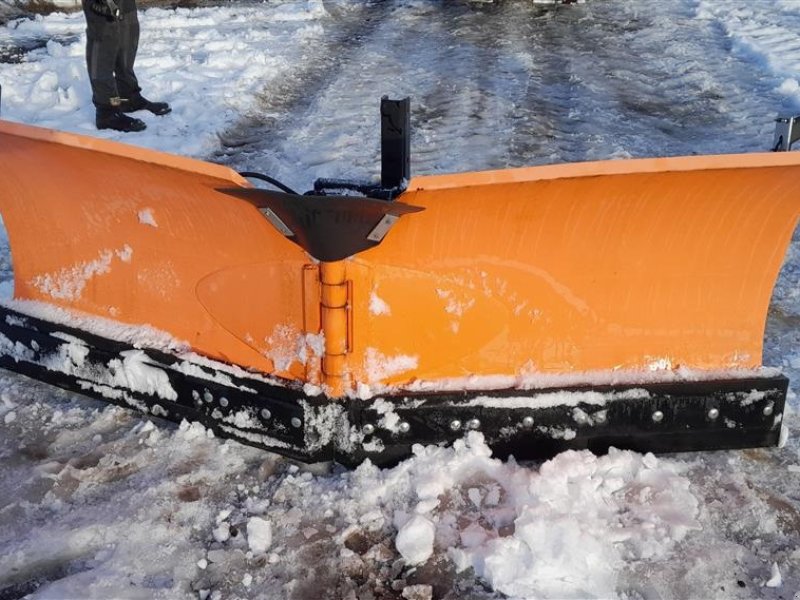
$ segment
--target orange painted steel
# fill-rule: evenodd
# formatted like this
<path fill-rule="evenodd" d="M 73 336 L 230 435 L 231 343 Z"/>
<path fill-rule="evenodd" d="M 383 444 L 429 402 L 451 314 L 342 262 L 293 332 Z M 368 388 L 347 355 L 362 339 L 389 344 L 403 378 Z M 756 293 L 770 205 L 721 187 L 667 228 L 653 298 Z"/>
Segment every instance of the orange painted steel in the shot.
<path fill-rule="evenodd" d="M 294 359 L 303 338 L 303 266 L 309 262 L 302 250 L 287 242 L 253 207 L 219 192 L 215 188 L 249 184 L 234 172 L 223 167 L 115 143 L 0 121 L 0 211 L 9 235 L 14 270 L 16 298 L 41 301 L 130 324 L 148 324 L 188 343 L 194 350 L 214 358 L 294 379 L 305 379 L 306 369 Z"/>
<path fill-rule="evenodd" d="M 379 246 L 342 262 L 314 265 L 304 252 L 281 236 L 250 204 L 217 192 L 218 188 L 249 184 L 227 168 L 105 141 L 0 121 L 0 209 L 11 241 L 16 298 L 40 301 L 133 324 L 148 324 L 168 332 L 202 354 L 291 379 L 325 383 L 330 397 L 348 393 L 359 383 L 400 385 L 473 376 L 536 374 L 579 375 L 586 372 L 686 367 L 703 371 L 761 365 L 762 338 L 771 291 L 800 212 L 800 154 L 784 153 L 613 161 L 415 178 L 401 199 L 426 211 L 401 218 Z M 325 339 L 322 353 L 314 337 Z"/>
<path fill-rule="evenodd" d="M 769 154 L 618 161 L 415 178 L 402 200 L 427 210 L 401 222 L 383 244 L 352 260 L 348 277 L 360 282 L 362 293 L 354 305 L 355 343 L 349 367 L 355 379 L 397 384 L 481 375 L 569 374 L 599 371 L 643 371 L 684 367 L 703 370 L 760 367 L 765 320 L 772 289 L 800 212 L 800 154 Z M 377 313 L 369 309 L 369 293 L 375 293 L 390 310 Z"/>
<path fill-rule="evenodd" d="M 347 340 L 348 320 L 348 289 L 346 277 L 346 269 L 344 261 L 321 263 L 320 268 L 321 296 L 321 327 L 325 342 L 325 353 L 322 363 L 323 383 L 327 386 L 328 394 L 335 397 L 342 396 L 346 391 L 345 371 L 346 357 L 348 350 Z"/>

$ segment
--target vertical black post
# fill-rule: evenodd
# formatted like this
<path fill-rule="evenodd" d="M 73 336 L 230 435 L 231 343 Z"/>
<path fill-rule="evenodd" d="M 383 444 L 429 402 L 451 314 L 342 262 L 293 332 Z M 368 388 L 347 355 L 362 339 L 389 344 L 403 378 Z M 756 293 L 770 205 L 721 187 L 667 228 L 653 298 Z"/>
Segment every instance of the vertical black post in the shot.
<path fill-rule="evenodd" d="M 385 189 L 404 188 L 410 178 L 410 97 L 399 100 L 391 100 L 384 96 L 381 100 L 381 187 Z"/>

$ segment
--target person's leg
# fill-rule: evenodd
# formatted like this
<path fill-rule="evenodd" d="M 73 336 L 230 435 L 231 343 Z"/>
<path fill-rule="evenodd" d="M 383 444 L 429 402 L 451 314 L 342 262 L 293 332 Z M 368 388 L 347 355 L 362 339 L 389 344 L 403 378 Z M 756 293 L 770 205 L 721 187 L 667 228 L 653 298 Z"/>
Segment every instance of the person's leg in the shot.
<path fill-rule="evenodd" d="M 92 0 L 84 0 L 84 12 L 87 23 L 87 38 L 86 55 L 87 67 L 92 93 L 92 101 L 96 107 L 109 107 L 115 104 L 119 104 L 119 95 L 114 74 L 115 62 L 118 51 L 117 23 L 96 14 L 88 8 L 87 3 Z"/>
<path fill-rule="evenodd" d="M 87 70 L 92 90 L 92 101 L 96 110 L 96 125 L 98 129 L 112 129 L 126 132 L 143 130 L 147 126 L 140 120 L 129 117 L 120 112 L 120 96 L 114 73 L 116 58 L 119 48 L 119 39 L 118 22 L 109 16 L 99 14 L 90 8 L 93 0 L 83 0 L 83 10 L 87 24 L 87 39 L 86 54 Z"/>
<path fill-rule="evenodd" d="M 140 29 L 137 12 L 133 11 L 122 14 L 122 19 L 119 23 L 119 45 L 114 66 L 117 88 L 121 98 L 129 99 L 137 97 L 141 89 L 134 71 L 134 65 L 138 48 Z"/>
<path fill-rule="evenodd" d="M 134 71 L 134 64 L 138 48 L 140 29 L 137 12 L 133 11 L 125 13 L 120 23 L 121 41 L 115 67 L 116 79 L 116 84 L 122 99 L 121 111 L 126 112 L 133 112 L 141 110 L 147 110 L 156 115 L 163 115 L 172 111 L 169 105 L 163 102 L 152 102 L 141 96 L 141 89 Z"/>

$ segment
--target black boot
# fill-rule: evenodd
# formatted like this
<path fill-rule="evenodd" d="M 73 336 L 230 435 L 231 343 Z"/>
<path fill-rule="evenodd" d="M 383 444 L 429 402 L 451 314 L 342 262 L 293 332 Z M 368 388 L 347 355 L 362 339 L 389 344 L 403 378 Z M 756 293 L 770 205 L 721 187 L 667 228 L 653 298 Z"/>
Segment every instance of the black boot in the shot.
<path fill-rule="evenodd" d="M 166 102 L 152 102 L 140 95 L 138 95 L 131 98 L 122 100 L 121 108 L 122 112 L 129 113 L 143 110 L 147 110 L 156 115 L 165 115 L 171 112 L 171 107 Z"/>
<path fill-rule="evenodd" d="M 96 126 L 98 130 L 107 129 L 111 129 L 124 132 L 136 132 L 146 130 L 146 124 L 139 119 L 133 118 L 123 114 L 118 107 L 102 107 L 98 106 L 96 112 Z"/>

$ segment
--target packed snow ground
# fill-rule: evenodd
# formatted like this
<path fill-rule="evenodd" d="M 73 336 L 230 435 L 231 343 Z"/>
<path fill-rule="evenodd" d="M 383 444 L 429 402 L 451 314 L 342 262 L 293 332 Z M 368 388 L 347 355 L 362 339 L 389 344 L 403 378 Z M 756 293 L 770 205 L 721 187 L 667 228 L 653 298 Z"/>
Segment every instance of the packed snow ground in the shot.
<path fill-rule="evenodd" d="M 497 461 L 476 433 L 452 448 L 419 448 L 415 456 L 393 469 L 304 467 L 262 451 L 215 439 L 197 425 L 154 424 L 127 411 L 68 394 L 11 374 L 2 374 L 0 389 L 0 598 L 306 598 L 717 598 L 791 598 L 800 588 L 800 450 L 796 412 L 785 417 L 792 435 L 785 448 L 658 457 L 618 451 L 603 457 L 570 451 L 538 466 Z M 185 9 L 152 8 L 141 14 L 143 34 L 137 68 L 146 96 L 173 104 L 170 117 L 144 116 L 149 130 L 131 135 L 95 131 L 84 64 L 84 25 L 81 13 L 59 13 L 12 21 L 0 30 L 1 117 L 269 171 L 300 188 L 315 175 L 369 175 L 375 164 L 376 103 L 381 94 L 415 96 L 415 171 L 430 172 L 609 157 L 763 150 L 770 145 L 772 116 L 800 109 L 800 3 L 729 0 L 641 0 L 626 6 L 596 1 L 543 14 L 523 0 L 487 3 L 410 0 L 379 3 L 312 0 Z M 796 384 L 800 379 L 800 245 L 791 248 L 772 302 L 765 346 L 766 364 L 782 367 Z M 7 276 L 12 266 L 6 240 L 0 267 Z"/>

